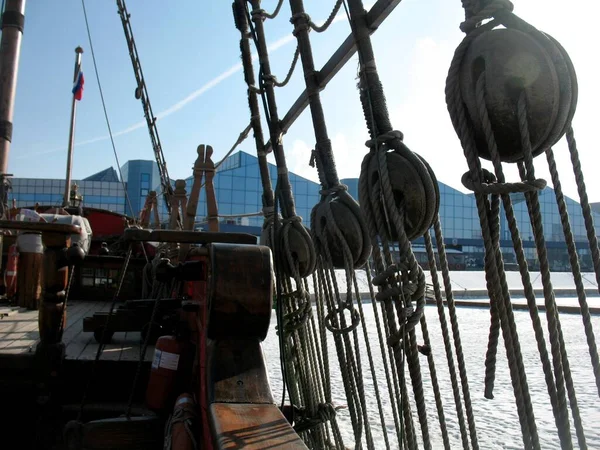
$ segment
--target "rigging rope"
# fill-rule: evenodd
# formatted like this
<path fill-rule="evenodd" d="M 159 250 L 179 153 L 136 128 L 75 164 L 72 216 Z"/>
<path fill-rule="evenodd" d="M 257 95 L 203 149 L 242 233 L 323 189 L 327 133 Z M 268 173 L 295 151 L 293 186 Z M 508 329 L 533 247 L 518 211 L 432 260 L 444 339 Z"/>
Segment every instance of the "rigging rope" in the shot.
<path fill-rule="evenodd" d="M 575 112 L 577 89 L 575 72 L 566 51 L 550 36 L 539 31 L 512 13 L 513 5 L 508 0 L 463 1 L 466 20 L 460 25 L 466 36 L 455 52 L 446 83 L 446 100 L 453 125 L 461 141 L 469 168 L 463 179 L 464 184 L 475 192 L 486 252 L 486 274 L 491 302 L 492 323 L 486 366 L 486 396 L 491 397 L 495 366 L 495 352 L 499 325 L 503 332 L 525 448 L 539 448 L 539 440 L 510 301 L 499 243 L 498 228 L 499 220 L 498 195 L 502 200 L 518 263 L 562 449 L 573 448 L 567 405 L 570 406 L 580 449 L 587 447 L 552 285 L 538 191 L 545 188 L 545 181 L 536 179 L 533 158 L 545 151 L 549 165 L 579 301 L 597 386 L 600 387 L 598 357 L 573 237 L 551 146 L 566 133 L 569 144 L 573 142 L 570 122 Z M 510 194 L 523 191 L 531 224 L 540 267 L 552 358 L 550 362 Z M 522 83 L 522 67 L 516 68 L 508 85 L 506 79 L 507 58 L 518 48 L 521 53 L 541 63 L 540 76 L 530 83 Z M 517 163 L 521 182 L 507 184 L 503 172 L 502 163 Z M 493 163 L 495 175 L 482 169 L 479 158 L 489 159 Z M 544 114 L 548 109 L 543 102 L 554 102 L 558 107 L 553 114 Z M 546 91 L 543 97 L 531 96 L 531 89 Z M 509 120 L 502 122 L 498 116 L 509 111 Z M 580 168 L 573 160 L 574 170 L 582 176 Z M 551 73 L 557 74 L 551 81 L 546 75 Z"/>
<path fill-rule="evenodd" d="M 110 138 L 111 144 L 116 161 L 120 179 L 125 197 L 132 215 L 135 217 L 136 215 L 132 208 L 132 204 L 127 191 L 125 182 L 123 177 L 114 139 L 108 115 L 102 87 L 97 66 L 92 40 L 85 4 L 85 0 L 81 0 L 87 32 L 94 68 L 96 79 L 98 84 L 99 92 L 102 104 L 104 114 Z"/>

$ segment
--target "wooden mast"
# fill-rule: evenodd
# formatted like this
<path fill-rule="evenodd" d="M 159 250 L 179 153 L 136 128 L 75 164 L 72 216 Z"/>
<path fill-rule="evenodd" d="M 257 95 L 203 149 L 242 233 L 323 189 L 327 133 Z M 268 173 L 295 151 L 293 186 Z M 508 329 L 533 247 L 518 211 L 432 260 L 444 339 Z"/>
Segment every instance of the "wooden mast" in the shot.
<path fill-rule="evenodd" d="M 25 0 L 7 0 L 5 9 L 2 13 L 2 35 L 0 43 L 0 219 L 8 219 L 8 191 L 10 186 L 8 180 L 8 160 L 12 135 L 13 124 L 12 123 L 21 45 L 24 23 Z"/>

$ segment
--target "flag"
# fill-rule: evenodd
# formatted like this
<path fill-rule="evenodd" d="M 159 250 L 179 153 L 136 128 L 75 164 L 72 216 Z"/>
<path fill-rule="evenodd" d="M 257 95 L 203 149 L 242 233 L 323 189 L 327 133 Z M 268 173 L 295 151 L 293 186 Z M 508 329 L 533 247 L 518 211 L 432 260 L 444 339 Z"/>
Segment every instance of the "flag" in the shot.
<path fill-rule="evenodd" d="M 76 100 L 81 100 L 83 95 L 84 81 L 83 71 L 79 70 L 73 87 L 72 92 L 74 95 Z"/>

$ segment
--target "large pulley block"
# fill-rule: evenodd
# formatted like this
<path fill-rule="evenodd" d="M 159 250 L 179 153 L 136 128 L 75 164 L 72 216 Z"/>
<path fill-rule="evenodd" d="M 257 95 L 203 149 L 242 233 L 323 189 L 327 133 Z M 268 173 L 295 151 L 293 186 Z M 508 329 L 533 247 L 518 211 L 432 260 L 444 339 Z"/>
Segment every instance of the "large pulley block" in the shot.
<path fill-rule="evenodd" d="M 387 169 L 394 205 L 398 211 L 403 210 L 404 224 L 404 229 L 409 240 L 423 236 L 432 225 L 439 211 L 439 189 L 434 172 L 424 159 L 407 148 L 404 144 L 400 143 L 397 148 L 385 154 Z M 392 241 L 398 241 L 398 234 L 393 224 L 389 205 L 382 203 L 379 198 L 375 199 L 376 189 L 380 189 L 381 175 L 380 163 L 377 155 L 372 155 L 369 164 L 367 181 L 371 199 L 375 200 L 375 204 L 379 208 L 378 215 L 383 219 L 388 219 L 392 225 L 390 230 L 386 230 L 387 238 Z M 382 192 L 382 197 L 386 198 L 386 192 Z M 385 189 L 385 185 L 381 189 Z"/>
<path fill-rule="evenodd" d="M 528 126 L 533 156 L 537 156 L 555 144 L 563 135 L 574 114 L 577 100 L 577 82 L 573 66 L 567 53 L 553 38 L 536 30 L 525 28 L 518 24 L 518 28 L 496 29 L 482 33 L 471 42 L 463 58 L 460 73 L 460 86 L 462 98 L 468 113 L 468 118 L 474 130 L 479 156 L 491 160 L 481 107 L 481 101 L 485 103 L 501 162 L 520 162 L 524 156 L 517 110 L 519 98 L 525 93 Z M 477 90 L 477 83 L 484 82 L 483 101 Z"/>
<path fill-rule="evenodd" d="M 262 341 L 267 335 L 272 311 L 274 278 L 271 250 L 267 246 L 255 245 L 229 244 L 214 243 L 209 246 L 209 262 L 208 287 L 209 315 L 207 327 L 207 335 L 209 339 L 244 338 L 257 338 Z"/>
<path fill-rule="evenodd" d="M 367 261 L 371 253 L 371 245 L 367 227 L 358 203 L 344 190 L 329 195 L 315 205 L 311 219 L 311 227 L 320 245 L 327 247 L 334 268 L 346 268 L 346 258 L 350 259 L 350 266 L 357 269 L 363 266 Z"/>

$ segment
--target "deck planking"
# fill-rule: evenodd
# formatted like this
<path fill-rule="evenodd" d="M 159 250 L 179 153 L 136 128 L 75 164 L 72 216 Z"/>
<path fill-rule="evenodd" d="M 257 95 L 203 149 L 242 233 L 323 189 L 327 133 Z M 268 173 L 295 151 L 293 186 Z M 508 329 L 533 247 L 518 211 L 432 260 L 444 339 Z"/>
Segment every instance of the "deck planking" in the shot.
<path fill-rule="evenodd" d="M 66 347 L 66 358 L 72 360 L 94 360 L 99 346 L 91 332 L 83 332 L 83 319 L 97 312 L 107 312 L 110 308 L 111 302 L 83 301 L 74 301 L 67 305 L 67 322 L 63 335 L 63 341 Z M 20 354 L 33 353 L 39 340 L 38 321 L 38 311 L 22 309 L 13 310 L 10 315 L 0 315 L 0 353 Z M 120 332 L 115 333 L 110 343 L 106 345 L 100 358 L 101 360 L 126 361 L 138 361 L 140 356 L 140 332 Z M 149 346 L 145 356 L 145 361 L 152 361 L 154 346 Z"/>

